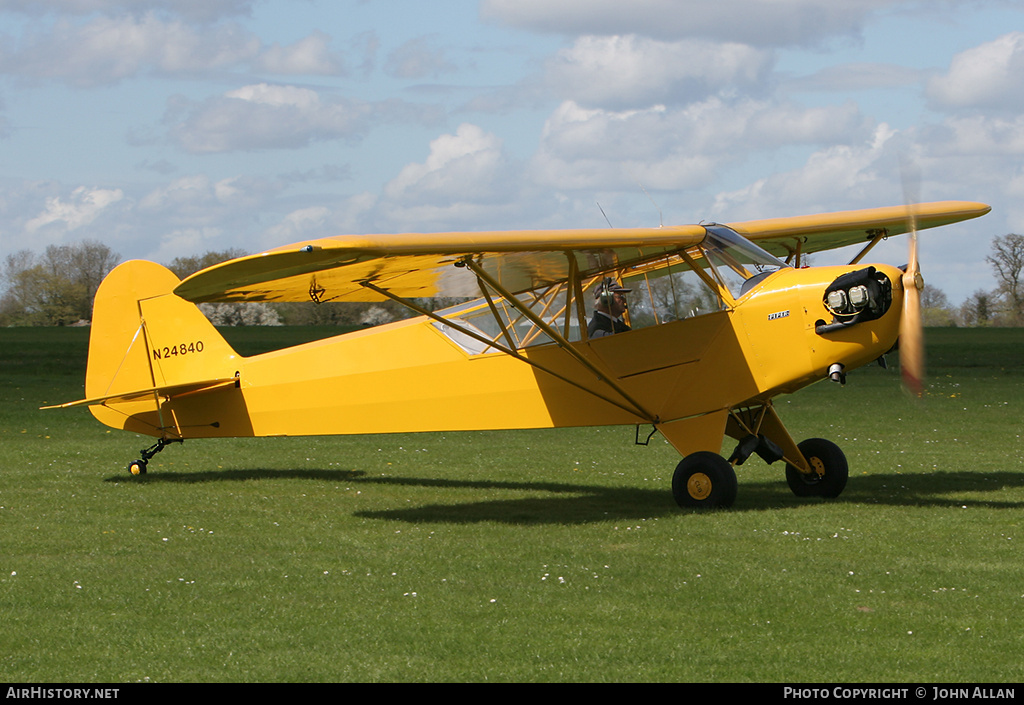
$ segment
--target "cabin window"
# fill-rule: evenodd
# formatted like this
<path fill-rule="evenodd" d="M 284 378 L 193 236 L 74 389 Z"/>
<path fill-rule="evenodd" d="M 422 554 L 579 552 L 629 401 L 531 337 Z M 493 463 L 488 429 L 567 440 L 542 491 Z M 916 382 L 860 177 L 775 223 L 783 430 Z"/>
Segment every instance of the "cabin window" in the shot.
<path fill-rule="evenodd" d="M 480 298 L 436 313 L 451 321 L 451 326 L 434 321 L 434 326 L 470 355 L 499 351 L 498 347 L 485 341 L 490 341 L 502 347 L 519 349 L 554 342 L 543 327 L 539 326 L 520 310 L 501 297 L 493 297 L 490 303 Z M 534 316 L 571 342 L 581 340 L 574 304 L 567 324 L 566 316 L 568 309 L 564 283 L 544 287 L 520 294 L 519 299 Z"/>
<path fill-rule="evenodd" d="M 628 281 L 626 285 L 634 291 L 628 296 L 629 305 L 628 314 L 630 327 L 637 328 L 674 321 L 722 310 L 724 302 L 693 270 L 684 264 L 666 268 Z"/>
<path fill-rule="evenodd" d="M 612 276 L 632 290 L 627 296 L 628 308 L 626 319 L 631 328 L 635 329 L 725 310 L 759 286 L 773 273 L 789 266 L 725 226 L 708 225 L 706 238 L 702 243 L 620 271 L 592 271 L 584 275 L 582 299 L 586 325 L 594 315 L 595 286 L 600 286 L 605 276 Z M 554 343 L 556 336 L 571 342 L 581 341 L 580 303 L 569 292 L 570 288 L 564 281 L 517 294 L 517 306 L 499 296 L 476 299 L 436 312 L 448 322 L 432 321 L 435 327 L 469 355 L 476 355 Z"/>
<path fill-rule="evenodd" d="M 711 225 L 707 227 L 708 236 L 700 245 L 688 248 L 684 254 L 673 254 L 658 262 L 648 262 L 639 272 L 627 272 L 627 285 L 634 290 L 629 299 L 629 320 L 633 328 L 669 322 L 726 309 L 736 301 L 755 289 L 773 273 L 789 266 L 725 226 Z"/>

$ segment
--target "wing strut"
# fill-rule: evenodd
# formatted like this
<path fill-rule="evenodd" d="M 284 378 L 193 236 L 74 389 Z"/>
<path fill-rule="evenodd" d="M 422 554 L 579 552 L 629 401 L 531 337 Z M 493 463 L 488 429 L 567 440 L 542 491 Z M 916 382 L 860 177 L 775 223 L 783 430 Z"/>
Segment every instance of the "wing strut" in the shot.
<path fill-rule="evenodd" d="M 475 273 L 481 283 L 487 285 L 501 296 L 536 326 L 551 338 L 556 344 L 582 365 L 596 375 L 599 380 L 607 384 L 647 420 L 653 423 L 658 422 L 658 417 L 650 412 L 634 399 L 623 389 L 576 349 L 556 330 L 545 322 L 527 306 L 523 305 L 521 301 L 505 289 L 475 262 L 467 258 L 461 261 Z"/>
<path fill-rule="evenodd" d="M 867 231 L 871 238 L 871 239 L 865 246 L 850 262 L 851 265 L 858 264 L 869 251 L 879 242 L 888 236 L 888 230 L 884 228 Z"/>
<path fill-rule="evenodd" d="M 579 325 L 580 341 L 588 342 L 588 335 L 585 304 L 583 291 L 591 286 L 601 275 L 593 276 L 584 284 L 579 265 L 574 252 L 566 250 L 565 255 L 569 264 L 566 286 L 567 291 L 566 312 L 565 338 L 569 339 L 571 311 L 571 307 L 575 304 L 577 320 Z"/>
<path fill-rule="evenodd" d="M 562 381 L 603 400 L 629 413 L 638 415 L 652 423 L 658 422 L 658 418 L 650 413 L 626 394 L 588 361 L 582 361 L 585 366 L 596 373 L 600 379 L 606 382 L 629 403 L 625 404 L 579 383 L 526 357 L 513 347 L 506 346 L 471 329 L 459 325 L 454 321 L 443 317 L 418 305 L 412 301 L 399 296 L 368 281 L 362 281 L 362 286 L 402 305 L 417 313 L 450 327 L 486 345 L 540 370 Z M 557 332 L 553 336 L 550 327 L 544 324 L 541 328 L 561 346 L 568 350 L 577 360 L 579 355 Z M 514 297 L 509 297 L 510 302 L 518 302 Z M 521 313 L 524 309 L 513 304 Z M 498 293 L 505 296 L 499 287 Z M 536 323 L 532 315 L 527 316 Z"/>

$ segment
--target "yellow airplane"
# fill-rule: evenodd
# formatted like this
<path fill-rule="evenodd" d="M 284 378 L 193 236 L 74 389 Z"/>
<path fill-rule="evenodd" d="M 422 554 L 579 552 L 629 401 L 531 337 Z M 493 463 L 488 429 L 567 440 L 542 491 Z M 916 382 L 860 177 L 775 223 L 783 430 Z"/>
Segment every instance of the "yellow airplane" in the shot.
<path fill-rule="evenodd" d="M 847 484 L 848 464 L 838 445 L 820 438 L 794 442 L 773 405 L 774 398 L 827 378 L 843 382 L 848 371 L 884 357 L 899 341 L 901 366 L 909 388 L 920 395 L 923 382 L 917 231 L 985 215 L 990 206 L 971 202 L 942 202 L 746 222 L 650 228 L 342 236 L 303 242 L 215 265 L 181 281 L 161 265 L 136 259 L 112 270 L 96 294 L 85 388 L 87 398 L 61 407 L 86 405 L 107 426 L 154 437 L 159 440 L 128 467 L 133 474 L 145 473 L 148 461 L 168 444 L 187 439 L 634 425 L 638 444 L 644 427 L 661 433 L 682 456 L 671 481 L 674 498 L 681 507 L 729 507 L 738 492 L 734 468 L 755 453 L 769 463 L 784 460 L 787 483 L 798 496 L 837 497 Z M 200 302 L 399 302 L 416 317 L 251 357 L 239 356 L 198 309 Z M 882 238 L 910 234 L 910 257 L 906 268 L 860 262 Z M 858 243 L 864 247 L 847 266 L 806 267 L 806 255 Z M 621 316 L 612 335 L 587 326 L 594 318 Z M 434 297 L 456 297 L 463 302 L 435 312 L 428 307 Z M 720 454 L 726 435 L 738 442 L 728 459 Z"/>

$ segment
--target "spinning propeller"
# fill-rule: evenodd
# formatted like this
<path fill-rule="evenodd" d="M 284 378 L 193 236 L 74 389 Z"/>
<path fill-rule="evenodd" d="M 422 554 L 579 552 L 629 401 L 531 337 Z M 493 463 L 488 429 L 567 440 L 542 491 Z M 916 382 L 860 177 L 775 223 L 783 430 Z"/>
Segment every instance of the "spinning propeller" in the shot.
<path fill-rule="evenodd" d="M 907 211 L 909 239 L 909 254 L 905 272 L 902 277 L 902 282 L 904 291 L 902 316 L 900 320 L 899 341 L 900 366 L 904 385 L 914 396 L 922 397 L 924 389 L 924 361 L 923 328 L 921 313 L 921 293 L 924 287 L 918 256 L 918 241 L 916 207 L 917 199 L 909 197 L 906 174 L 904 172 L 904 188 L 907 199 Z"/>

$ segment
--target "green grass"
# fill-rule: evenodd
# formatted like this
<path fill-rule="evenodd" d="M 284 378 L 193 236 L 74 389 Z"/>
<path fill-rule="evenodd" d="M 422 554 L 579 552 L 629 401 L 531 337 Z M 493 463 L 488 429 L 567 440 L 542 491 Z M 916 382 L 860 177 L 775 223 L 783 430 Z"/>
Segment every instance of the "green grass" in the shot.
<path fill-rule="evenodd" d="M 900 392 L 898 370 L 872 367 L 851 373 L 846 387 L 822 383 L 777 403 L 795 437 L 823 436 L 839 442 L 850 460 L 851 483 L 838 501 L 797 499 L 785 485 L 781 469 L 753 459 L 739 469 L 740 497 L 729 512 L 691 513 L 676 509 L 667 487 L 678 456 L 658 438 L 648 447 L 633 446 L 633 428 L 284 439 L 193 441 L 158 454 L 145 478 L 131 478 L 123 468 L 151 439 L 105 429 L 84 410 L 38 412 L 38 406 L 81 396 L 87 329 L 0 329 L 0 678 L 7 682 L 384 681 L 502 681 L 1017 682 L 1023 677 L 1019 615 L 1024 605 L 1023 541 L 1024 451 L 1020 427 L 1024 379 L 1017 363 L 1024 330 L 929 330 L 929 396 L 917 403 Z M 309 330 L 234 330 L 233 344 L 247 352 L 310 336 Z"/>

